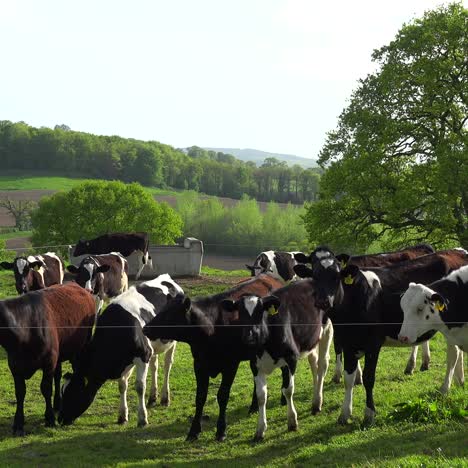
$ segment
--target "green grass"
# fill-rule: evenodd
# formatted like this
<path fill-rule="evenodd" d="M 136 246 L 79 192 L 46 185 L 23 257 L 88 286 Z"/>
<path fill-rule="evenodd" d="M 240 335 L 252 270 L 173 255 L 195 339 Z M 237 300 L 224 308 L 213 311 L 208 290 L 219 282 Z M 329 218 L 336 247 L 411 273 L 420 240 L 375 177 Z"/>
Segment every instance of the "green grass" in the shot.
<path fill-rule="evenodd" d="M 220 381 L 219 377 L 211 381 L 205 412 L 211 418 L 204 422 L 204 431 L 197 442 L 185 443 L 185 437 L 189 427 L 189 418 L 194 412 L 195 384 L 189 347 L 179 342 L 171 377 L 172 402 L 169 408 L 157 407 L 149 409 L 149 427 L 136 428 L 136 396 L 132 386 L 128 391 L 130 420 L 127 426 L 116 425 L 119 398 L 116 381 L 106 383 L 89 409 L 73 426 L 50 429 L 43 426 L 44 403 L 39 389 L 40 376 L 39 372 L 28 382 L 25 409 L 27 437 L 15 438 L 9 434 L 15 409 L 13 381 L 7 365 L 5 353 L 0 350 L 0 466 L 222 466 L 230 467 L 279 466 L 354 466 L 358 467 L 431 466 L 463 467 L 468 465 L 468 425 L 465 420 L 447 419 L 437 423 L 389 422 L 387 415 L 393 412 L 395 404 L 421 398 L 436 399 L 434 390 L 442 383 L 445 366 L 445 343 L 440 335 L 431 342 L 432 362 L 429 372 L 417 372 L 412 376 L 404 376 L 403 371 L 410 349 L 386 348 L 382 350 L 375 387 L 375 399 L 378 411 L 375 426 L 367 428 L 361 426 L 365 400 L 364 390 L 361 385 L 354 390 L 354 415 L 352 423 L 345 427 L 336 424 L 343 396 L 343 386 L 330 383 L 331 368 L 326 378 L 323 412 L 315 417 L 311 415 L 311 376 L 307 360 L 300 361 L 297 371 L 295 400 L 299 423 L 298 432 L 287 432 L 286 409 L 279 404 L 281 378 L 278 369 L 268 379 L 269 399 L 267 407 L 268 427 L 264 443 L 255 444 L 251 442 L 256 426 L 256 415 L 247 416 L 252 390 L 252 379 L 248 363 L 242 363 L 232 389 L 228 410 L 228 439 L 222 444 L 214 440 L 217 412 L 216 394 Z M 192 296 L 220 292 L 226 287 L 221 283 L 213 283 L 214 277 L 206 276 L 206 283 L 184 283 L 184 289 Z M 452 405 L 465 408 L 468 404 L 467 391 L 454 386 L 449 397 Z M 0 297 L 14 294 L 12 274 L 0 273 Z"/>
<path fill-rule="evenodd" d="M 6 240 L 14 238 L 20 238 L 29 237 L 32 235 L 32 231 L 14 231 L 5 233 L 0 232 L 0 240 Z"/>
<path fill-rule="evenodd" d="M 221 276 L 228 277 L 235 277 L 244 278 L 250 276 L 249 272 L 245 269 L 239 270 L 233 270 L 227 271 L 213 268 L 206 266 L 202 266 L 201 271 L 203 275 L 211 277 L 217 277 Z"/>

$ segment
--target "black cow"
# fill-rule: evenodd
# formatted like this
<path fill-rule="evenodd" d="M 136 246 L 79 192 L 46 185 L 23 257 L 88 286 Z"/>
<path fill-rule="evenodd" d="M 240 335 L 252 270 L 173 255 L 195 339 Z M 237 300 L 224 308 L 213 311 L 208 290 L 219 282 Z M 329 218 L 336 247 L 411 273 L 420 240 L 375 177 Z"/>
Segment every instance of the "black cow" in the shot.
<path fill-rule="evenodd" d="M 12 262 L 1 262 L 0 266 L 5 269 L 13 270 L 15 277 L 15 285 L 19 294 L 23 294 L 32 291 L 38 290 L 56 284 L 62 284 L 64 276 L 64 265 L 62 260 L 53 252 L 44 253 L 46 254 L 24 257 L 18 257 Z"/>
<path fill-rule="evenodd" d="M 237 285 L 232 289 L 216 295 L 194 300 L 182 297 L 173 301 L 144 328 L 144 332 L 151 340 L 160 339 L 172 339 L 190 344 L 193 357 L 197 384 L 196 397 L 196 411 L 186 440 L 196 440 L 201 432 L 201 418 L 208 391 L 209 378 L 222 374 L 222 380 L 218 393 L 219 415 L 217 425 L 216 438 L 220 441 L 226 437 L 226 420 L 225 415 L 231 386 L 241 361 L 251 359 L 254 354 L 256 335 L 251 333 L 250 326 L 245 329 L 241 326 L 245 317 L 222 308 L 225 299 L 237 300 L 244 295 L 252 295 L 264 297 L 263 301 L 256 301 L 256 307 L 267 309 L 278 300 L 269 296 L 274 289 L 283 286 L 280 281 L 267 275 L 261 275 Z M 252 307 L 249 312 L 253 313 Z"/>
<path fill-rule="evenodd" d="M 77 360 L 74 373 L 66 376 L 67 380 L 63 387 L 62 405 L 58 420 L 64 424 L 70 424 L 90 406 L 101 386 L 109 379 L 118 379 L 120 395 L 120 406 L 118 422 L 122 424 L 128 421 L 127 397 L 128 379 L 136 366 L 136 390 L 139 402 L 138 409 L 138 427 L 148 424 L 145 401 L 146 379 L 149 365 L 152 372 L 152 385 L 150 393 L 150 402 L 156 400 L 157 384 L 157 364 L 158 354 L 166 353 L 165 381 L 162 396 L 162 404 L 169 405 L 169 375 L 177 342 L 156 340 L 151 343 L 143 334 L 142 327 L 146 324 L 169 302 L 178 294 L 183 294 L 183 290 L 172 279 L 169 275 L 165 274 L 133 287 L 113 300 L 98 318 L 94 334 L 91 340 Z"/>
<path fill-rule="evenodd" d="M 363 373 L 363 381 L 366 392 L 366 400 L 365 421 L 369 423 L 375 419 L 375 409 L 373 395 L 376 368 L 381 347 L 398 344 L 398 335 L 403 319 L 403 314 L 400 307 L 400 293 L 395 292 L 405 290 L 411 280 L 429 282 L 439 276 L 445 260 L 434 254 L 422 257 L 385 268 L 361 270 L 355 265 L 348 266 L 341 272 L 344 291 L 344 298 L 342 304 L 337 304 L 329 314 L 339 341 L 343 346 L 346 394 L 339 422 L 344 424 L 352 414 L 352 388 L 359 358 L 365 355 L 365 365 Z M 420 338 L 418 342 L 427 341 L 435 333 L 429 333 Z M 431 257 L 429 261 L 423 257 Z"/>
<path fill-rule="evenodd" d="M 4 347 L 8 355 L 8 364 L 15 382 L 16 407 L 13 428 L 14 435 L 24 435 L 24 400 L 26 392 L 26 380 L 30 379 L 38 369 L 42 369 L 43 375 L 40 388 L 46 403 L 45 420 L 47 426 L 55 426 L 54 408 L 58 409 L 60 401 L 61 362 L 68 360 L 73 360 L 86 343 L 95 317 L 95 305 L 91 295 L 73 282 L 62 285 L 56 285 L 37 291 L 30 292 L 17 298 L 0 301 L 0 345 Z M 54 405 L 51 404 L 53 381 L 55 385 Z"/>
<path fill-rule="evenodd" d="M 139 253 L 138 258 L 139 267 L 135 278 L 138 279 L 145 265 L 153 268 L 151 256 L 149 254 L 149 235 L 144 232 L 131 232 L 127 233 L 115 233 L 105 234 L 90 240 L 79 240 L 75 247 L 73 254 L 75 257 L 87 254 L 107 254 L 113 252 L 118 252 L 126 258 L 134 252 Z"/>
<path fill-rule="evenodd" d="M 67 265 L 67 270 L 74 275 L 76 275 L 75 281 L 82 287 L 92 293 L 95 297 L 97 305 L 97 313 L 101 310 L 105 299 L 112 298 L 117 296 L 128 289 L 128 263 L 126 259 L 118 253 L 111 253 L 113 254 L 88 256 L 83 259 L 78 267 L 71 265 Z"/>
<path fill-rule="evenodd" d="M 256 276 L 263 273 L 269 274 L 277 279 L 285 281 L 290 281 L 297 278 L 297 277 L 294 271 L 294 266 L 298 263 L 295 259 L 295 254 L 299 254 L 300 252 L 267 251 L 266 251 L 259 254 L 252 266 L 246 265 L 247 269 L 251 272 L 251 276 Z"/>

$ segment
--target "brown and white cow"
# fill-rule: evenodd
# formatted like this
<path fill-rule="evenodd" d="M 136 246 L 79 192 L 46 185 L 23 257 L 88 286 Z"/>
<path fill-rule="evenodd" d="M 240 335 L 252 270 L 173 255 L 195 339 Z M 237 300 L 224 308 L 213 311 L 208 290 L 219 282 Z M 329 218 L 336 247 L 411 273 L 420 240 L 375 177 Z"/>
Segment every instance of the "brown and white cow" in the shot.
<path fill-rule="evenodd" d="M 264 273 L 268 274 L 277 279 L 285 282 L 297 279 L 297 277 L 294 271 L 294 267 L 298 262 L 295 258 L 295 254 L 300 254 L 300 252 L 268 251 L 264 251 L 259 254 L 252 265 L 246 265 L 247 269 L 251 272 L 251 276 L 257 276 Z"/>
<path fill-rule="evenodd" d="M 84 288 L 95 296 L 97 306 L 96 310 L 97 314 L 101 309 L 105 299 L 116 297 L 128 289 L 128 262 L 120 253 L 112 253 L 110 254 L 89 256 L 84 258 L 78 267 L 71 265 L 67 266 L 67 270 L 76 276 L 75 280 L 80 286 Z"/>
<path fill-rule="evenodd" d="M 62 284 L 64 276 L 64 266 L 63 262 L 59 256 L 53 252 L 48 252 L 41 255 L 32 255 L 25 257 L 23 256 L 15 258 L 13 262 L 1 262 L 0 265 L 3 269 L 13 270 L 15 277 L 15 284 L 18 294 L 24 294 L 30 291 L 38 290 L 56 284 Z"/>
<path fill-rule="evenodd" d="M 16 435 L 24 435 L 24 402 L 26 390 L 26 380 L 30 379 L 38 369 L 42 371 L 41 391 L 46 403 L 45 420 L 47 426 L 55 426 L 54 409 L 58 410 L 60 405 L 61 362 L 74 359 L 86 343 L 95 318 L 95 305 L 92 295 L 73 282 L 62 285 L 56 285 L 40 290 L 27 293 L 16 298 L 0 301 L 0 345 L 4 347 L 8 355 L 8 364 L 14 379 L 16 400 L 16 410 L 12 431 Z M 53 382 L 55 386 L 54 403 L 52 407 L 52 392 Z"/>

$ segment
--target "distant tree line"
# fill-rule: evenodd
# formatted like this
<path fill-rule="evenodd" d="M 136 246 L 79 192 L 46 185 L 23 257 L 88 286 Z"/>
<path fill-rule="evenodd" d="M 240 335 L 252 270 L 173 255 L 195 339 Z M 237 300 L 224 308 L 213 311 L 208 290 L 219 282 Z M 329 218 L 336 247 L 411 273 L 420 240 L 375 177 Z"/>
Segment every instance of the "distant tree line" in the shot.
<path fill-rule="evenodd" d="M 240 199 L 245 194 L 257 200 L 299 203 L 316 200 L 319 188 L 320 168 L 304 169 L 298 165 L 291 167 L 275 158 L 267 158 L 259 168 L 252 162 L 243 162 L 230 155 L 219 152 L 205 150 L 195 146 L 183 151 L 155 141 L 143 141 L 112 136 L 99 136 L 82 132 L 73 131 L 65 125 L 58 125 L 53 129 L 45 127 L 35 128 L 23 122 L 0 121 L 0 168 L 4 170 L 40 171 L 71 176 L 85 175 L 89 177 L 128 182 L 138 182 L 144 185 L 165 188 L 188 189 L 213 195 Z"/>

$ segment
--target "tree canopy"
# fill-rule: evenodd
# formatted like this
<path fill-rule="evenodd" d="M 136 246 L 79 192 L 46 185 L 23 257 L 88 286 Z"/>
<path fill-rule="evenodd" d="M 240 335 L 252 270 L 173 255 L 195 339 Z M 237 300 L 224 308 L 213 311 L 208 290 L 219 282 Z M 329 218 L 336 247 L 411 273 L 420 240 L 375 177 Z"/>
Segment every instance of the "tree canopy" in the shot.
<path fill-rule="evenodd" d="M 89 239 L 106 233 L 117 232 L 142 231 L 150 233 L 152 243 L 161 244 L 172 244 L 182 233 L 182 221 L 179 215 L 166 203 L 158 203 L 137 183 L 127 184 L 117 181 L 110 182 L 100 181 L 84 182 L 67 192 L 59 192 L 49 197 L 41 199 L 38 208 L 32 214 L 33 232 L 32 241 L 35 246 L 73 244 L 81 238 Z"/>
<path fill-rule="evenodd" d="M 459 2 L 424 13 L 423 17 L 403 26 L 391 43 L 374 51 L 372 58 L 378 65 L 377 70 L 359 82 L 359 86 L 351 96 L 349 105 L 341 114 L 337 129 L 329 133 L 318 163 L 327 169 L 321 181 L 320 202 L 309 206 L 305 219 L 311 242 L 329 242 L 337 247 L 358 251 L 366 249 L 371 242 L 378 240 L 387 248 L 423 241 L 430 242 L 437 246 L 468 245 L 468 10 Z"/>

